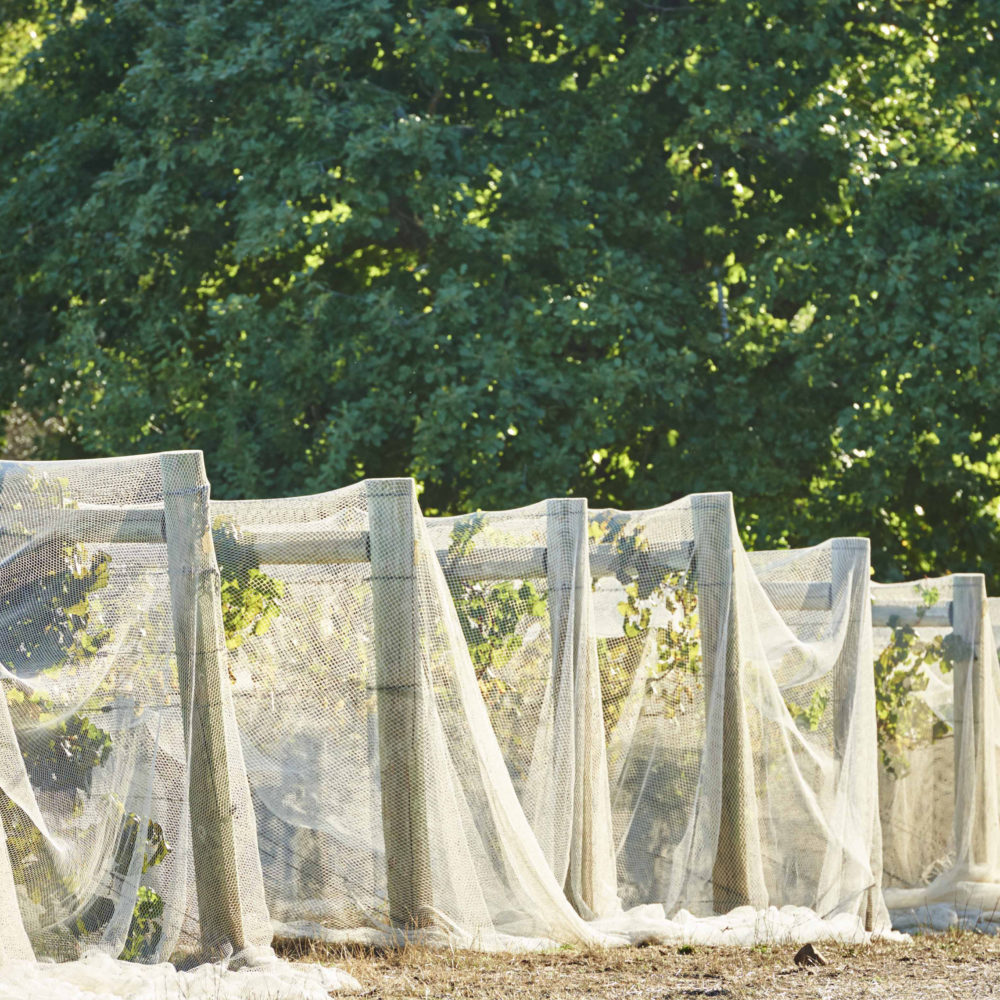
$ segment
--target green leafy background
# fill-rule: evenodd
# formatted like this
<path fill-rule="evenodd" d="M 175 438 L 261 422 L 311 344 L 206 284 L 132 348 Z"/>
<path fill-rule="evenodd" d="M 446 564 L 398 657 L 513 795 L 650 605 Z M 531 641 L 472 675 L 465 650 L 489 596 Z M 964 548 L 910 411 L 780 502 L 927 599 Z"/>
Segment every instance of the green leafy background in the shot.
<path fill-rule="evenodd" d="M 880 579 L 982 569 L 996 585 L 1000 462 L 1000 270 L 998 162 L 997 0 L 703 0 L 420 3 L 397 0 L 67 2 L 0 2 L 0 336 L 8 361 L 0 375 L 9 456 L 87 456 L 181 447 L 205 449 L 215 496 L 273 496 L 334 488 L 367 475 L 416 475 L 427 512 L 510 507 L 549 495 L 585 494 L 597 505 L 644 508 L 696 490 L 732 489 L 745 541 L 758 547 L 808 543 L 837 534 L 870 534 Z"/>

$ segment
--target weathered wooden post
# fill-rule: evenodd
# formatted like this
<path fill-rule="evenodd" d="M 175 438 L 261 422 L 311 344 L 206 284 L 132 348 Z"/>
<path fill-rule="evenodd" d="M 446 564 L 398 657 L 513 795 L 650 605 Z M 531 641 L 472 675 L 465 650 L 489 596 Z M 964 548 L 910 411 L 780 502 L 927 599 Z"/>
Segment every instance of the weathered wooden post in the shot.
<path fill-rule="evenodd" d="M 271 945 L 271 929 L 265 902 L 254 815 L 237 730 L 229 679 L 220 596 L 220 577 L 214 551 L 209 514 L 209 485 L 200 451 L 166 453 L 161 456 L 165 529 L 175 647 L 185 741 L 189 757 L 189 806 L 196 888 L 203 946 L 211 952 L 230 945 L 234 951 Z"/>
<path fill-rule="evenodd" d="M 563 882 L 566 896 L 585 918 L 607 912 L 617 906 L 615 854 L 611 834 L 611 814 L 599 669 L 590 629 L 591 593 L 587 504 L 584 498 L 548 499 L 546 506 L 546 568 L 552 656 L 552 708 L 555 726 L 572 726 L 572 735 L 557 731 L 555 746 L 557 759 L 551 763 L 558 780 L 553 793 L 561 797 L 554 814 L 570 827 L 562 832 L 562 842 L 570 840 L 567 869 L 554 872 Z M 558 776 L 572 774 L 572 780 L 563 785 Z"/>
<path fill-rule="evenodd" d="M 767 901 L 762 864 L 756 802 L 754 764 L 744 697 L 738 637 L 738 620 L 734 574 L 734 519 L 731 493 L 711 493 L 692 496 L 693 528 L 701 650 L 709 718 L 709 735 L 721 729 L 722 743 L 721 806 L 716 854 L 713 869 L 713 908 L 721 914 L 741 905 L 765 906 Z M 711 718 L 721 707 L 721 718 L 714 727 Z"/>
<path fill-rule="evenodd" d="M 19 909 L 17 890 L 15 885 L 2 817 L 0 817 L 0 910 L 4 915 L 4 932 L 0 937 L 0 969 L 8 962 L 14 960 L 34 961 L 34 952 L 27 935 Z"/>
<path fill-rule="evenodd" d="M 427 809 L 427 718 L 431 694 L 425 681 L 420 648 L 416 571 L 417 545 L 415 530 L 419 513 L 413 479 L 368 480 L 367 490 L 374 627 L 375 669 L 382 819 L 385 847 L 390 920 L 401 926 L 422 926 L 432 922 L 433 893 Z"/>
<path fill-rule="evenodd" d="M 955 662 L 953 672 L 954 696 L 954 757 L 955 791 L 954 836 L 959 859 L 968 867 L 988 862 L 987 846 L 1000 825 L 995 776 L 989 759 L 986 726 L 987 704 L 987 671 L 996 671 L 997 663 L 987 663 L 984 653 L 985 630 L 988 626 L 985 579 L 981 574 L 955 574 L 952 578 L 952 631 L 968 651 Z"/>
<path fill-rule="evenodd" d="M 33 961 L 35 957 L 20 913 L 16 886 L 2 816 L 0 816 L 0 912 L 3 916 L 3 933 L 0 937 L 0 967 L 10 960 L 22 960 Z M 3 762 L 0 766 L 0 776 L 3 780 L 3 787 L 10 793 L 17 785 L 26 790 L 30 788 L 5 693 L 0 693 L 0 747 L 3 753 Z"/>
<path fill-rule="evenodd" d="M 830 699 L 833 713 L 834 756 L 842 764 L 850 749 L 849 745 L 859 684 L 867 685 L 871 690 L 871 703 L 874 707 L 874 678 L 869 665 L 873 659 L 871 647 L 872 623 L 870 583 L 870 540 L 866 538 L 847 537 L 833 539 L 831 546 L 831 600 L 835 611 L 839 587 L 851 586 L 845 611 L 846 617 L 843 641 L 833 668 Z M 874 884 L 866 890 L 862 911 L 866 930 L 873 930 L 880 904 L 882 863 L 881 854 L 881 827 L 877 812 L 871 817 L 877 840 L 872 859 Z M 876 738 L 873 718 L 871 740 Z M 877 762 L 874 745 L 871 749 Z M 859 676 L 859 667 L 865 672 Z"/>
<path fill-rule="evenodd" d="M 870 640 L 872 631 L 870 590 L 868 584 L 870 576 L 870 541 L 865 538 L 833 538 L 831 545 L 831 599 L 835 604 L 839 586 L 850 586 L 843 641 L 833 668 L 830 700 L 832 705 L 834 724 L 834 753 L 837 761 L 843 761 L 847 751 L 858 681 L 858 659 L 862 643 Z"/>

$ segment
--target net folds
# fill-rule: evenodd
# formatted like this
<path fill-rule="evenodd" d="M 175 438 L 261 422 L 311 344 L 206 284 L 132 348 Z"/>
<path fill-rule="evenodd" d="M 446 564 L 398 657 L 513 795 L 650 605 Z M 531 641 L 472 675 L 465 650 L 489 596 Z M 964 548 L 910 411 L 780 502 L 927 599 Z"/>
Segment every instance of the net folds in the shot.
<path fill-rule="evenodd" d="M 384 943 L 413 940 L 495 950 L 651 940 L 718 942 L 864 936 L 889 929 L 883 897 L 877 727 L 868 542 L 842 538 L 796 553 L 747 553 L 740 544 L 730 494 L 702 494 L 646 511 L 593 510 L 580 498 L 553 499 L 515 510 L 425 519 L 410 479 L 373 480 L 319 495 L 272 500 L 212 501 L 200 452 L 84 462 L 0 463 L 0 820 L 8 849 L 0 852 L 1 964 L 54 959 L 268 965 L 273 934 Z M 987 671 L 971 669 L 952 700 L 933 703 L 981 774 L 989 770 L 967 720 L 988 709 Z M 891 835 L 885 850 L 905 889 L 927 870 L 927 849 Z M 965 873 L 990 867 L 987 811 L 975 832 L 951 850 Z M 905 813 L 902 769 L 893 795 L 882 792 L 882 821 Z"/>
<path fill-rule="evenodd" d="M 74 975 L 82 983 L 101 959 L 106 979 L 127 962 L 202 961 L 279 969 L 270 948 L 272 936 L 250 792 L 236 719 L 221 601 L 221 581 L 209 518 L 209 487 L 200 452 L 177 453 L 72 463 L 0 463 L 0 818 L 7 849 L 0 851 L 0 912 L 4 923 L 0 959 L 22 964 L 36 957 L 73 963 L 63 975 L 66 996 Z M 38 978 L 24 967 L 15 979 L 29 984 Z M 46 965 L 38 976 L 57 975 Z"/>
<path fill-rule="evenodd" d="M 885 839 L 886 900 L 893 912 L 893 925 L 902 929 L 962 927 L 997 931 L 1000 905 L 1000 667 L 983 575 L 958 574 L 912 583 L 874 585 L 876 675 L 887 716 L 880 726 L 880 800 Z"/>

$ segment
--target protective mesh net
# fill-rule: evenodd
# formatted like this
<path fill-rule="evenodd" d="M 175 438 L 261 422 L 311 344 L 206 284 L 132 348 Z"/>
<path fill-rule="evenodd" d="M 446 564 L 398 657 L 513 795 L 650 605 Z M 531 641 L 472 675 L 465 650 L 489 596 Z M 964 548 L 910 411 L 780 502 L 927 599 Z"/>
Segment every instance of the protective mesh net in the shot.
<path fill-rule="evenodd" d="M 875 671 L 879 693 L 880 805 L 884 835 L 885 894 L 896 927 L 904 929 L 958 925 L 994 928 L 1000 918 L 1000 812 L 998 798 L 1000 754 L 1000 710 L 996 645 L 982 575 L 958 574 L 917 583 L 873 584 Z"/>
<path fill-rule="evenodd" d="M 0 464 L 0 813 L 7 849 L 0 852 L 0 905 L 3 958 L 73 960 L 89 952 L 142 962 L 203 958 L 259 963 L 274 958 L 250 796 L 236 726 L 221 617 L 219 580 L 208 522 L 208 486 L 200 453 L 189 452 L 78 463 Z"/>
<path fill-rule="evenodd" d="M 842 540 L 795 554 L 760 554 L 752 563 L 738 542 L 729 494 L 700 495 L 649 512 L 588 511 L 583 501 L 555 500 L 523 509 L 428 521 L 507 769 L 554 872 L 580 913 L 601 915 L 601 927 L 629 930 L 643 905 L 703 915 L 780 905 L 885 927 L 881 898 L 867 541 Z M 656 925 L 656 911 L 646 910 L 647 927 Z M 614 916 L 620 901 L 630 911 Z"/>
<path fill-rule="evenodd" d="M 222 564 L 224 617 L 248 608 L 255 623 L 245 641 L 233 641 L 234 698 L 254 800 L 268 901 L 281 933 L 376 939 L 414 937 L 489 948 L 600 940 L 570 907 L 525 818 L 499 751 L 442 572 L 417 506 L 412 480 L 382 480 L 314 497 L 211 504 Z"/>
<path fill-rule="evenodd" d="M 592 619 L 587 510 L 585 500 L 549 500 L 517 511 L 479 513 L 457 518 L 427 518 L 428 534 L 442 564 L 462 632 L 510 777 L 552 872 L 579 913 L 589 918 L 619 911 L 599 671 Z"/>
<path fill-rule="evenodd" d="M 988 612 L 991 622 L 995 648 L 1000 652 L 1000 598 L 993 597 L 989 597 L 987 601 Z"/>
<path fill-rule="evenodd" d="M 269 954 L 272 933 L 397 942 L 412 937 L 484 948 L 656 939 L 714 941 L 859 935 L 885 926 L 881 903 L 866 543 L 835 542 L 802 553 L 748 557 L 739 544 L 729 494 L 697 496 L 650 512 L 589 511 L 582 500 L 554 500 L 518 511 L 424 521 L 412 480 L 379 480 L 310 498 L 210 503 L 200 453 L 82 463 L 4 464 L 0 470 L 0 651 L 5 698 L 0 710 L 0 811 L 9 850 L 0 853 L 5 958 L 73 958 L 95 948 L 110 960 Z"/>

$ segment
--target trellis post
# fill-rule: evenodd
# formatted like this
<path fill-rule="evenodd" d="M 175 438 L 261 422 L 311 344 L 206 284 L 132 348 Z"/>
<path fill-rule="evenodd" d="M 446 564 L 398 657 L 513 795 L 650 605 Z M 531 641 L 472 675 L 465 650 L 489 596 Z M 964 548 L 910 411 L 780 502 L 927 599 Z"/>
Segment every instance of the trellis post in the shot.
<path fill-rule="evenodd" d="M 858 659 L 863 637 L 871 635 L 871 603 L 868 583 L 870 574 L 870 541 L 865 538 L 835 538 L 831 545 L 831 599 L 835 606 L 838 587 L 850 585 L 849 602 L 844 610 L 847 618 L 844 628 L 844 638 L 833 667 L 830 699 L 834 715 L 834 753 L 838 761 L 844 760 L 848 747 L 858 676 Z"/>
<path fill-rule="evenodd" d="M 573 775 L 566 787 L 556 787 L 553 793 L 571 798 L 555 814 L 570 823 L 568 869 L 555 875 L 563 879 L 565 895 L 584 916 L 593 916 L 613 907 L 617 898 L 614 850 L 610 835 L 610 803 L 599 670 L 590 630 L 591 575 L 589 556 L 587 503 L 583 498 L 549 499 L 546 504 L 546 567 L 552 662 L 552 709 L 556 720 L 573 726 L 572 739 L 556 740 L 555 775 Z"/>
<path fill-rule="evenodd" d="M 367 488 L 374 629 L 375 668 L 381 800 L 390 920 L 401 926 L 424 926 L 432 920 L 433 892 L 427 810 L 427 716 L 429 708 L 419 644 L 415 530 L 419 513 L 413 479 L 368 480 Z"/>
<path fill-rule="evenodd" d="M 870 584 L 870 541 L 866 538 L 849 537 L 833 539 L 831 547 L 831 600 L 835 611 L 838 588 L 850 586 L 843 640 L 833 668 L 830 698 L 833 714 L 834 756 L 839 763 L 847 758 L 859 682 L 871 687 L 871 703 L 874 707 L 874 679 L 869 666 L 873 656 L 870 646 L 872 627 Z M 881 855 L 872 858 L 873 876 L 877 883 L 867 888 L 862 912 L 866 930 L 873 931 L 881 890 Z M 874 718 L 871 729 L 871 740 L 875 739 Z M 877 813 L 873 818 L 873 825 L 878 823 Z M 859 677 L 859 668 L 866 672 Z"/>
<path fill-rule="evenodd" d="M 709 715 L 709 733 L 721 733 L 721 807 L 713 874 L 713 909 L 723 914 L 740 905 L 766 906 L 766 900 L 757 815 L 753 756 L 745 704 L 738 636 L 738 620 L 734 571 L 734 519 L 731 493 L 696 494 L 692 499 L 693 529 L 701 650 Z M 721 710 L 721 717 L 713 727 L 711 715 Z"/>
<path fill-rule="evenodd" d="M 210 952 L 231 945 L 234 951 L 270 945 L 271 931 L 265 902 L 253 809 L 237 732 L 229 678 L 220 595 L 220 577 L 213 544 L 209 514 L 209 485 L 200 451 L 166 453 L 161 456 L 165 532 L 180 703 L 189 762 L 189 803 L 195 880 L 203 946 Z"/>
<path fill-rule="evenodd" d="M 996 777 L 988 760 L 986 736 L 987 671 L 996 669 L 996 663 L 987 663 L 984 654 L 984 633 L 987 626 L 985 580 L 981 574 L 955 574 L 952 578 L 952 629 L 955 636 L 963 641 L 969 652 L 955 661 L 953 672 L 954 698 L 954 768 L 955 796 L 954 829 L 955 844 L 961 859 L 964 846 L 967 855 L 963 859 L 967 865 L 981 864 L 988 860 L 986 852 L 989 839 L 1000 824 L 995 785 Z"/>

